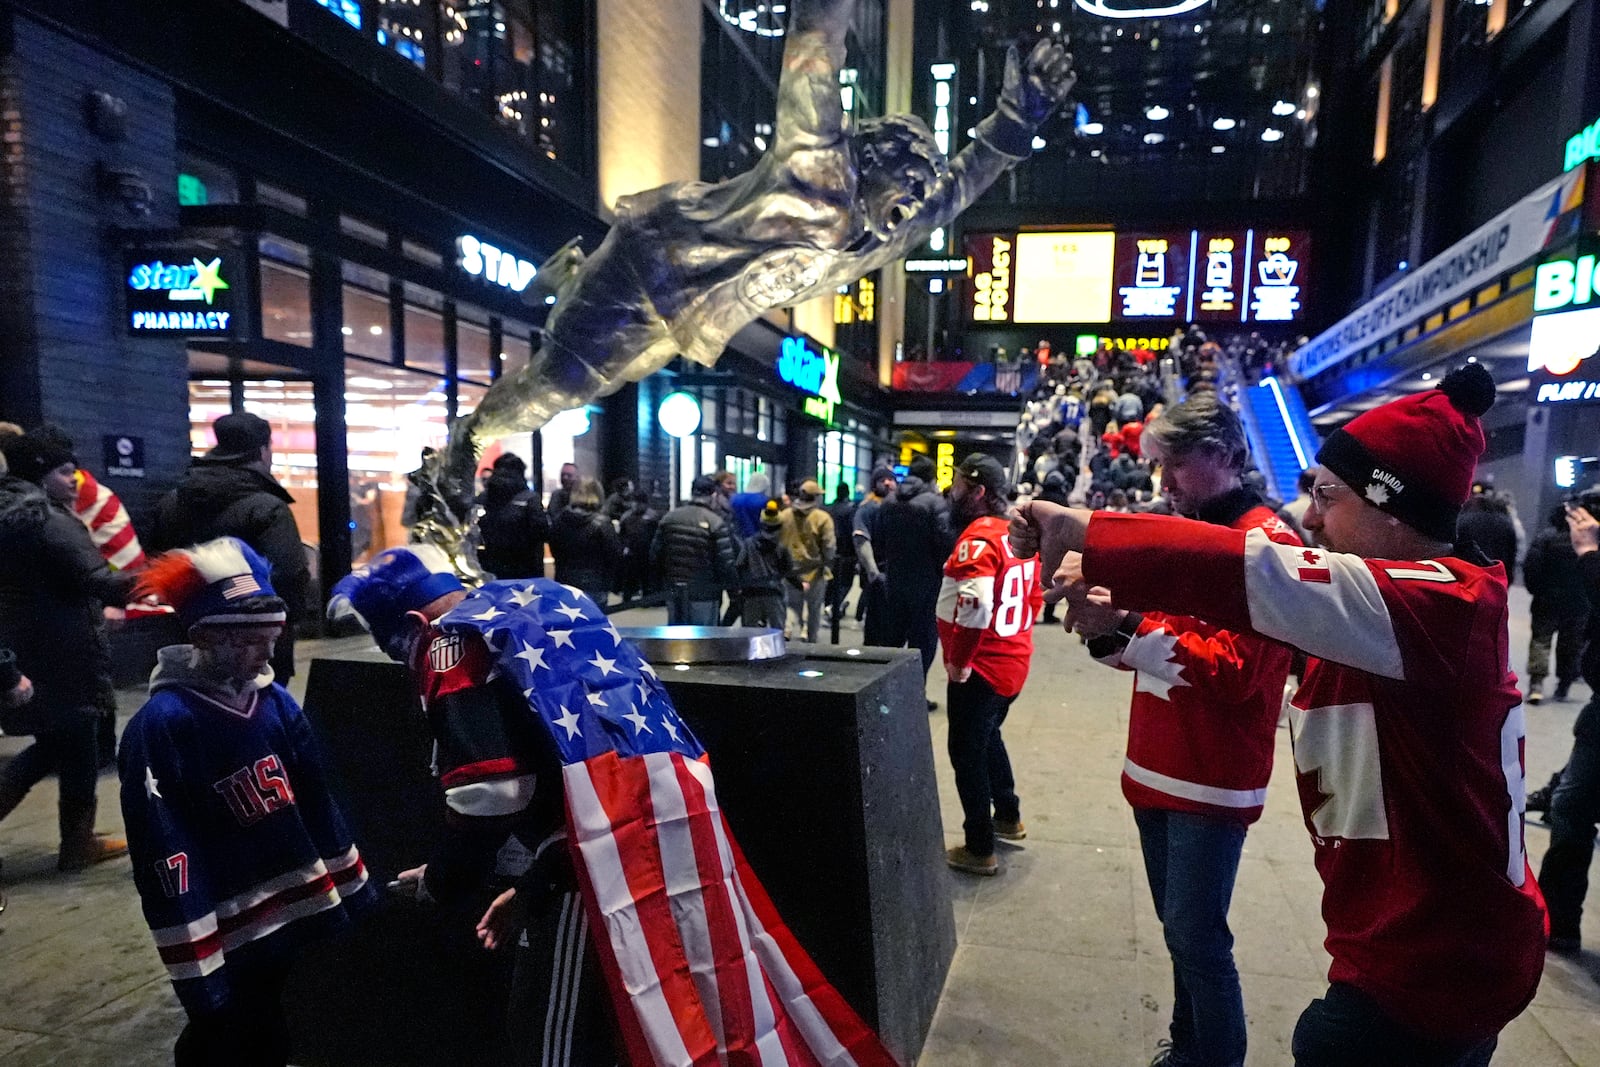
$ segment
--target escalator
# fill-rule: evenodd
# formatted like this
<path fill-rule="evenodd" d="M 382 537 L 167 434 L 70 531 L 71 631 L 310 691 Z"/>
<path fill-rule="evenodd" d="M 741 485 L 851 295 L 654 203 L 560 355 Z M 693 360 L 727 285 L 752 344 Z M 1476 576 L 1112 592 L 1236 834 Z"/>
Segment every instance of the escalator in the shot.
<path fill-rule="evenodd" d="M 1273 377 L 1265 377 L 1255 386 L 1239 385 L 1238 403 L 1256 462 L 1267 479 L 1269 491 L 1281 501 L 1293 500 L 1297 494 L 1297 480 L 1301 471 L 1314 464 L 1320 442 L 1297 388 L 1282 383 Z"/>

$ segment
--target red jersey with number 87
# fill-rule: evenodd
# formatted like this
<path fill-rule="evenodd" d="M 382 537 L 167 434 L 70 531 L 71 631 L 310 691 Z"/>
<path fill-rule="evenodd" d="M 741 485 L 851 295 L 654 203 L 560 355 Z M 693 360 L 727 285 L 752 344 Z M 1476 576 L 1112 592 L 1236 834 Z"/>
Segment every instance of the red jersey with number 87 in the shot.
<path fill-rule="evenodd" d="M 937 609 L 937 621 L 946 669 L 953 676 L 969 666 L 1002 696 L 1011 697 L 1020 693 L 1027 676 L 1033 648 L 1033 622 L 1042 605 L 1043 592 L 1037 558 L 1019 560 L 1011 551 L 1007 535 L 1008 519 L 997 516 L 984 516 L 972 522 L 962 533 L 946 563 Z"/>

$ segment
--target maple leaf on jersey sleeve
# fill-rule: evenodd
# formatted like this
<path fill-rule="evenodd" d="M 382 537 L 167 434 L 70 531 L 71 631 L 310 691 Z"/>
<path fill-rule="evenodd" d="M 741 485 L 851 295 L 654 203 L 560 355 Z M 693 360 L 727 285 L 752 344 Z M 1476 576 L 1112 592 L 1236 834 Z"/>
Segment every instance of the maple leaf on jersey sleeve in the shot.
<path fill-rule="evenodd" d="M 1192 684 L 1181 676 L 1185 665 L 1178 661 L 1175 654 L 1178 636 L 1162 628 L 1131 638 L 1121 657 L 1122 665 L 1137 671 L 1135 691 L 1149 693 L 1163 700 L 1170 700 L 1169 691 L 1175 686 L 1188 686 Z"/>

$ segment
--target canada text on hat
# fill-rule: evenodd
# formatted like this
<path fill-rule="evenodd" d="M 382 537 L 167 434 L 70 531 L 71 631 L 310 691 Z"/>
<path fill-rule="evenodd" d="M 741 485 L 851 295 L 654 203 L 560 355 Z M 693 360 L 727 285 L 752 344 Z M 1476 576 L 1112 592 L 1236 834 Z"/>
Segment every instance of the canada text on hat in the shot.
<path fill-rule="evenodd" d="M 342 579 L 334 587 L 328 609 L 329 619 L 339 619 L 354 615 L 372 635 L 377 644 L 392 656 L 399 651 L 393 643 L 402 631 L 403 620 L 408 612 L 419 610 L 446 594 L 464 589 L 446 554 L 435 546 L 422 544 L 382 551 L 365 566 Z"/>
<path fill-rule="evenodd" d="M 139 576 L 134 595 L 154 595 L 175 609 L 180 622 L 186 629 L 198 625 L 266 625 L 287 622 L 287 606 L 276 594 L 270 582 L 270 564 L 238 538 L 225 537 L 166 553 L 154 560 Z"/>

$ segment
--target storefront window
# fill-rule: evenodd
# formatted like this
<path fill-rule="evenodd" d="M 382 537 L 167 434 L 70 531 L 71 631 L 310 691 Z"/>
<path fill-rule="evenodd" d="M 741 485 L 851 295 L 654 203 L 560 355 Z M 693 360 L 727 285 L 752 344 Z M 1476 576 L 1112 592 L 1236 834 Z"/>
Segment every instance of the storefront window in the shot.
<path fill-rule="evenodd" d="M 442 313 L 444 300 L 437 292 L 407 283 L 404 287 L 405 301 L 405 363 L 410 367 L 440 375 L 448 374 Z"/>
<path fill-rule="evenodd" d="M 818 464 L 817 471 L 818 479 L 825 491 L 826 498 L 831 501 L 835 497 L 840 482 L 848 484 L 854 492 L 863 482 L 871 463 L 871 444 L 851 432 L 833 431 L 820 436 L 817 445 Z"/>
<path fill-rule="evenodd" d="M 307 215 L 307 203 L 304 198 L 268 183 L 258 181 L 255 191 L 255 199 L 257 203 L 273 207 L 294 215 L 303 216 Z"/>
<path fill-rule="evenodd" d="M 491 381 L 492 350 L 490 342 L 489 315 L 482 309 L 468 305 L 457 305 L 457 374 L 459 378 L 482 382 Z"/>
<path fill-rule="evenodd" d="M 294 499 L 290 506 L 301 541 L 311 547 L 320 543 L 315 418 L 313 386 L 309 381 L 267 379 L 244 381 L 244 409 L 263 418 L 272 426 L 272 474 Z M 227 379 L 190 381 L 190 410 L 191 448 L 199 455 L 216 445 L 211 423 L 230 411 L 230 388 Z"/>
<path fill-rule="evenodd" d="M 564 463 L 576 463 L 581 476 L 603 479 L 607 472 L 600 470 L 599 453 L 601 433 L 597 430 L 602 418 L 597 409 L 575 409 L 558 413 L 540 431 L 542 460 L 541 481 L 543 493 L 547 495 L 559 487 L 559 473 Z"/>
<path fill-rule="evenodd" d="M 423 447 L 442 448 L 447 438 L 446 392 L 443 379 L 349 357 L 345 363 L 346 440 L 351 483 L 353 563 L 359 563 L 371 553 L 406 543 L 406 523 L 415 518 L 406 513 L 407 473 L 418 468 Z"/>
<path fill-rule="evenodd" d="M 511 320 L 505 320 L 502 327 L 501 364 L 499 374 L 503 376 L 514 374 L 526 366 L 530 358 L 533 344 L 532 329 L 528 324 Z"/>
<path fill-rule="evenodd" d="M 387 362 L 393 362 L 393 339 L 390 334 L 390 318 L 387 275 L 347 262 L 342 267 L 345 284 L 343 288 L 343 342 L 345 353 L 363 356 Z"/>
<path fill-rule="evenodd" d="M 239 203 L 238 178 L 231 168 L 185 150 L 180 150 L 178 182 L 179 206 L 198 206 Z"/>
<path fill-rule="evenodd" d="M 427 55 L 434 43 L 435 28 L 432 13 L 427 6 L 419 3 L 383 3 L 379 9 L 377 33 L 378 43 L 390 48 L 422 69 L 426 68 Z"/>
<path fill-rule="evenodd" d="M 459 418 L 471 413 L 481 403 L 483 396 L 488 392 L 487 387 L 464 382 L 460 382 L 458 386 L 457 409 L 456 417 Z"/>
<path fill-rule="evenodd" d="M 311 313 L 310 306 L 309 251 L 302 245 L 271 234 L 259 238 L 262 321 L 263 336 L 267 339 L 305 347 L 312 345 Z"/>

